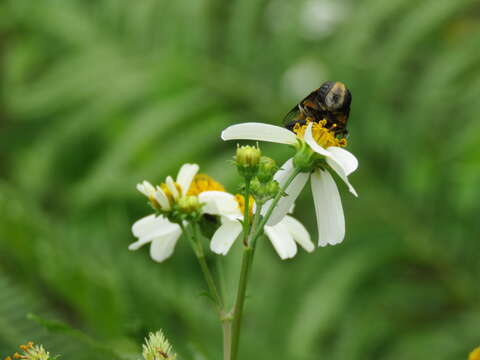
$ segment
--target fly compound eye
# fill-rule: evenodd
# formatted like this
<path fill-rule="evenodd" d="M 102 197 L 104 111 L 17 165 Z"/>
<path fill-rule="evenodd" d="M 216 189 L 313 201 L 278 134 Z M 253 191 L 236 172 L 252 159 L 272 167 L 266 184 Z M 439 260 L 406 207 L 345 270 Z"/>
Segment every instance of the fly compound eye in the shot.
<path fill-rule="evenodd" d="M 347 90 L 344 84 L 337 82 L 331 88 L 327 94 L 325 98 L 325 103 L 329 110 L 337 110 L 343 107 L 346 97 Z"/>

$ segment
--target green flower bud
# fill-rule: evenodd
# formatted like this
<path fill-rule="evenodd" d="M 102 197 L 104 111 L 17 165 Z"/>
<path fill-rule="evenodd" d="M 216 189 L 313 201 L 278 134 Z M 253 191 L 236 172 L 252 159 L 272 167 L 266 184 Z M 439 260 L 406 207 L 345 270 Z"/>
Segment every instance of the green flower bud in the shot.
<path fill-rule="evenodd" d="M 197 196 L 182 196 L 178 201 L 178 206 L 181 212 L 185 213 L 189 213 L 189 214 L 200 210 L 201 206 L 201 204 Z"/>
<path fill-rule="evenodd" d="M 259 195 L 260 195 L 264 192 L 263 187 L 264 187 L 257 177 L 256 177 L 250 181 L 250 187 L 252 194 Z"/>
<path fill-rule="evenodd" d="M 257 175 L 259 181 L 263 183 L 267 183 L 267 182 L 271 181 L 278 168 L 275 161 L 271 158 L 264 156 L 263 155 L 260 159 L 258 172 Z"/>
<path fill-rule="evenodd" d="M 269 197 L 273 197 L 280 191 L 280 187 L 278 182 L 274 180 L 266 184 L 266 193 L 267 193 Z"/>
<path fill-rule="evenodd" d="M 315 161 L 315 154 L 306 143 L 302 141 L 297 148 L 297 152 L 293 159 L 294 166 L 298 168 L 303 172 L 307 172 L 311 171 Z"/>
<path fill-rule="evenodd" d="M 255 176 L 258 170 L 259 160 L 260 162 L 261 153 L 260 149 L 256 146 L 238 146 L 236 152 L 235 161 L 239 172 L 243 177 L 247 178 L 251 178 Z"/>

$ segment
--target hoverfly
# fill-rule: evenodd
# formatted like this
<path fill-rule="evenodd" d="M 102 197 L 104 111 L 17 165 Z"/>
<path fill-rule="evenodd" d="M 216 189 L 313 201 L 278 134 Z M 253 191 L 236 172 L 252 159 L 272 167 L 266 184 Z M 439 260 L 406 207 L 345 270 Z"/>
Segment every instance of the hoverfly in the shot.
<path fill-rule="evenodd" d="M 284 126 L 290 130 L 298 123 L 302 125 L 306 124 L 308 117 L 315 122 L 319 122 L 324 119 L 327 121 L 326 126 L 334 131 L 336 136 L 344 137 L 349 133 L 346 128 L 350 111 L 350 106 L 352 98 L 350 91 L 343 83 L 339 82 L 328 81 L 323 83 L 320 87 L 312 92 L 291 110 L 285 117 L 283 121 Z"/>

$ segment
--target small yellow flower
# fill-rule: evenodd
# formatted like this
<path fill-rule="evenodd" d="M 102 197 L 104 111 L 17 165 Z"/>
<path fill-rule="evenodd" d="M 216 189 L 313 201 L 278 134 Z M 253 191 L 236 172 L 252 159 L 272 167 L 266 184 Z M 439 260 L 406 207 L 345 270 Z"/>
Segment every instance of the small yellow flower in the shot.
<path fill-rule="evenodd" d="M 148 339 L 145 339 L 145 343 L 143 346 L 143 351 L 142 353 L 144 360 L 174 360 L 178 357 L 174 352 L 168 340 L 164 335 L 161 330 L 154 333 L 150 333 Z"/>
<path fill-rule="evenodd" d="M 223 193 L 225 189 L 222 185 L 207 175 L 198 174 L 199 166 L 195 164 L 184 164 L 179 171 L 175 181 L 170 175 L 164 183 L 155 187 L 147 181 L 137 184 L 137 189 L 149 199 L 152 205 L 161 214 L 151 214 L 135 222 L 132 227 L 132 233 L 138 240 L 128 246 L 130 250 L 136 250 L 146 244 L 150 244 L 150 255 L 154 261 L 161 262 L 167 259 L 173 254 L 176 244 L 182 233 L 179 223 L 184 221 L 185 217 L 202 215 L 208 207 L 208 201 L 201 201 L 199 197 L 203 194 L 211 192 L 218 193 Z M 177 220 L 168 216 L 178 216 Z"/>
<path fill-rule="evenodd" d="M 469 356 L 468 360 L 480 360 L 480 346 L 476 348 L 469 354 Z"/>
<path fill-rule="evenodd" d="M 48 352 L 44 349 L 42 345 L 36 345 L 32 342 L 28 342 L 27 344 L 19 346 L 23 353 L 21 354 L 17 352 L 13 355 L 13 359 L 34 360 L 50 360 L 50 356 Z M 9 356 L 4 359 L 7 360 L 12 360 L 12 357 Z"/>

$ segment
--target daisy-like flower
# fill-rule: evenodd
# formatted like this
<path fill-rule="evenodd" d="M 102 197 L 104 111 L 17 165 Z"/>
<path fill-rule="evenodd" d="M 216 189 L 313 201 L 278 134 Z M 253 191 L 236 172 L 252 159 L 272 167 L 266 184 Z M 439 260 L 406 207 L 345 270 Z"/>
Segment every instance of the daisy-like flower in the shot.
<path fill-rule="evenodd" d="M 319 160 L 325 159 L 315 166 L 308 172 L 300 172 L 294 179 L 285 191 L 287 196 L 281 198 L 266 225 L 277 225 L 285 216 L 307 182 L 310 178 L 317 220 L 319 237 L 318 246 L 334 245 L 343 241 L 345 234 L 345 221 L 340 196 L 336 185 L 327 168 L 328 167 L 338 174 L 348 187 L 349 191 L 357 197 L 356 191 L 350 183 L 347 177 L 358 168 L 358 162 L 354 155 L 342 148 L 346 145 L 346 140 L 337 138 L 331 129 L 326 128 L 326 121 L 310 122 L 304 125 L 296 124 L 292 131 L 282 127 L 260 123 L 244 123 L 231 126 L 224 130 L 221 136 L 223 140 L 251 140 L 264 141 L 285 144 L 302 148 L 306 145 L 309 149 Z M 273 177 L 283 186 L 295 170 L 294 158 L 290 158 Z M 264 205 L 263 210 L 269 209 L 269 202 Z"/>
<path fill-rule="evenodd" d="M 181 207 L 185 204 L 190 207 L 192 203 L 201 205 L 198 199 L 198 195 L 205 191 L 224 191 L 223 186 L 207 175 L 202 174 L 198 174 L 199 166 L 195 164 L 186 164 L 181 167 L 175 182 L 171 176 L 167 177 L 165 183 L 155 187 L 147 181 L 145 181 L 137 185 L 137 189 L 149 199 L 152 206 L 160 212 L 167 215 L 170 211 L 174 211 L 177 206 Z M 132 233 L 138 240 L 129 245 L 129 250 L 136 250 L 146 244 L 150 243 L 150 253 L 151 257 L 154 261 L 161 262 L 170 257 L 173 253 L 176 244 L 182 232 L 180 225 L 172 222 L 164 215 L 151 214 L 135 222 L 132 227 Z"/>
<path fill-rule="evenodd" d="M 240 222 L 244 218 L 245 204 L 243 195 L 233 195 L 227 192 L 209 191 L 199 195 L 200 202 L 205 203 L 203 211 L 208 214 L 221 216 L 222 224 L 217 230 L 213 236 L 210 245 L 212 251 L 218 254 L 226 255 L 236 239 L 241 233 L 243 228 Z M 281 259 L 286 259 L 294 257 L 297 252 L 297 243 L 307 251 L 312 252 L 315 247 L 311 240 L 308 232 L 300 222 L 287 214 L 279 222 L 274 225 L 266 225 L 264 230 Z M 251 199 L 249 213 L 253 215 L 255 205 L 253 199 Z"/>

